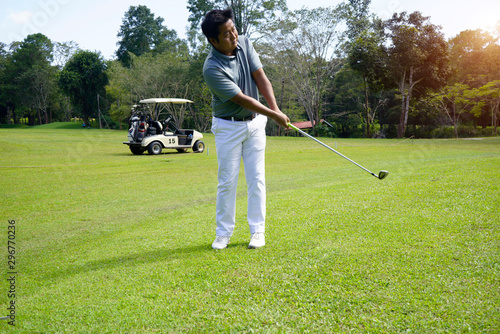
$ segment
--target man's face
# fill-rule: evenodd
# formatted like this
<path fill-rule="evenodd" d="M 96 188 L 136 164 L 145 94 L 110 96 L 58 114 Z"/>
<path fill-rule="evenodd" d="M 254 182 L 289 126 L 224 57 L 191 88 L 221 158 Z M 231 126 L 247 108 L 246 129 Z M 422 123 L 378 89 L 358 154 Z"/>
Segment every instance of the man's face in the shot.
<path fill-rule="evenodd" d="M 215 49 L 224 54 L 229 56 L 232 55 L 237 46 L 238 38 L 238 33 L 234 24 L 232 20 L 228 20 L 227 22 L 219 26 L 218 42 L 212 38 L 210 40 Z"/>

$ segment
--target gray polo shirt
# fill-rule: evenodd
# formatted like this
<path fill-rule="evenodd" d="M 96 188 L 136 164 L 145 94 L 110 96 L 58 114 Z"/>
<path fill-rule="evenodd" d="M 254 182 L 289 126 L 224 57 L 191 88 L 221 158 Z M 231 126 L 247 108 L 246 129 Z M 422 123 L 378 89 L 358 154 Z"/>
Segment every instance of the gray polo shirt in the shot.
<path fill-rule="evenodd" d="M 257 100 L 259 99 L 259 94 L 257 86 L 251 74 L 262 67 L 259 57 L 250 41 L 244 36 L 239 36 L 237 49 L 234 56 L 228 56 L 221 54 L 213 46 L 205 61 L 203 71 L 204 78 L 212 93 L 212 100 L 213 116 L 218 117 L 245 117 L 250 116 L 252 112 L 229 100 L 240 92 Z"/>

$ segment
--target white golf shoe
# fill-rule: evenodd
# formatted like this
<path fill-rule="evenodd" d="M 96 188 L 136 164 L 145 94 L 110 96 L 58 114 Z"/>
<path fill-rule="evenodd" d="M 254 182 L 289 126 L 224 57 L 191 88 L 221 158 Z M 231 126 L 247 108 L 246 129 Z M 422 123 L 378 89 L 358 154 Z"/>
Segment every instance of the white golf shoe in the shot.
<path fill-rule="evenodd" d="M 216 236 L 216 238 L 212 245 L 212 248 L 218 250 L 225 249 L 229 243 L 230 239 L 230 237 L 218 236 Z"/>
<path fill-rule="evenodd" d="M 264 233 L 256 233 L 252 234 L 250 242 L 248 246 L 248 248 L 252 249 L 259 248 L 265 246 L 265 237 Z"/>

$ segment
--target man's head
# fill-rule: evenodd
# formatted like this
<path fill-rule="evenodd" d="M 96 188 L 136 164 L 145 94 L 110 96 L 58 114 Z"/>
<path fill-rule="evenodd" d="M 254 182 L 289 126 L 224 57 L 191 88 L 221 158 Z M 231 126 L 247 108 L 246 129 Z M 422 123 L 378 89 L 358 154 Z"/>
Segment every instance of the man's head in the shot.
<path fill-rule="evenodd" d="M 238 38 L 238 34 L 234 24 L 233 14 L 232 10 L 229 8 L 225 10 L 213 10 L 207 13 L 201 25 L 203 33 L 211 44 L 220 52 L 227 55 L 231 55 L 237 45 Z"/>

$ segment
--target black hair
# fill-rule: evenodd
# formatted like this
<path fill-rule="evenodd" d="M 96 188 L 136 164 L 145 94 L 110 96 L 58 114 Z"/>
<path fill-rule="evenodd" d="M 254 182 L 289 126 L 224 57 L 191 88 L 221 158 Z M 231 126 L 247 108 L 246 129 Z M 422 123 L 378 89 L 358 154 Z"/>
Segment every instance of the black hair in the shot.
<path fill-rule="evenodd" d="M 218 38 L 219 32 L 219 26 L 225 24 L 228 20 L 232 20 L 234 23 L 234 17 L 233 12 L 231 8 L 228 8 L 224 10 L 212 10 L 206 14 L 201 26 L 203 33 L 206 37 L 210 43 L 210 38 L 212 38 L 219 42 Z"/>

